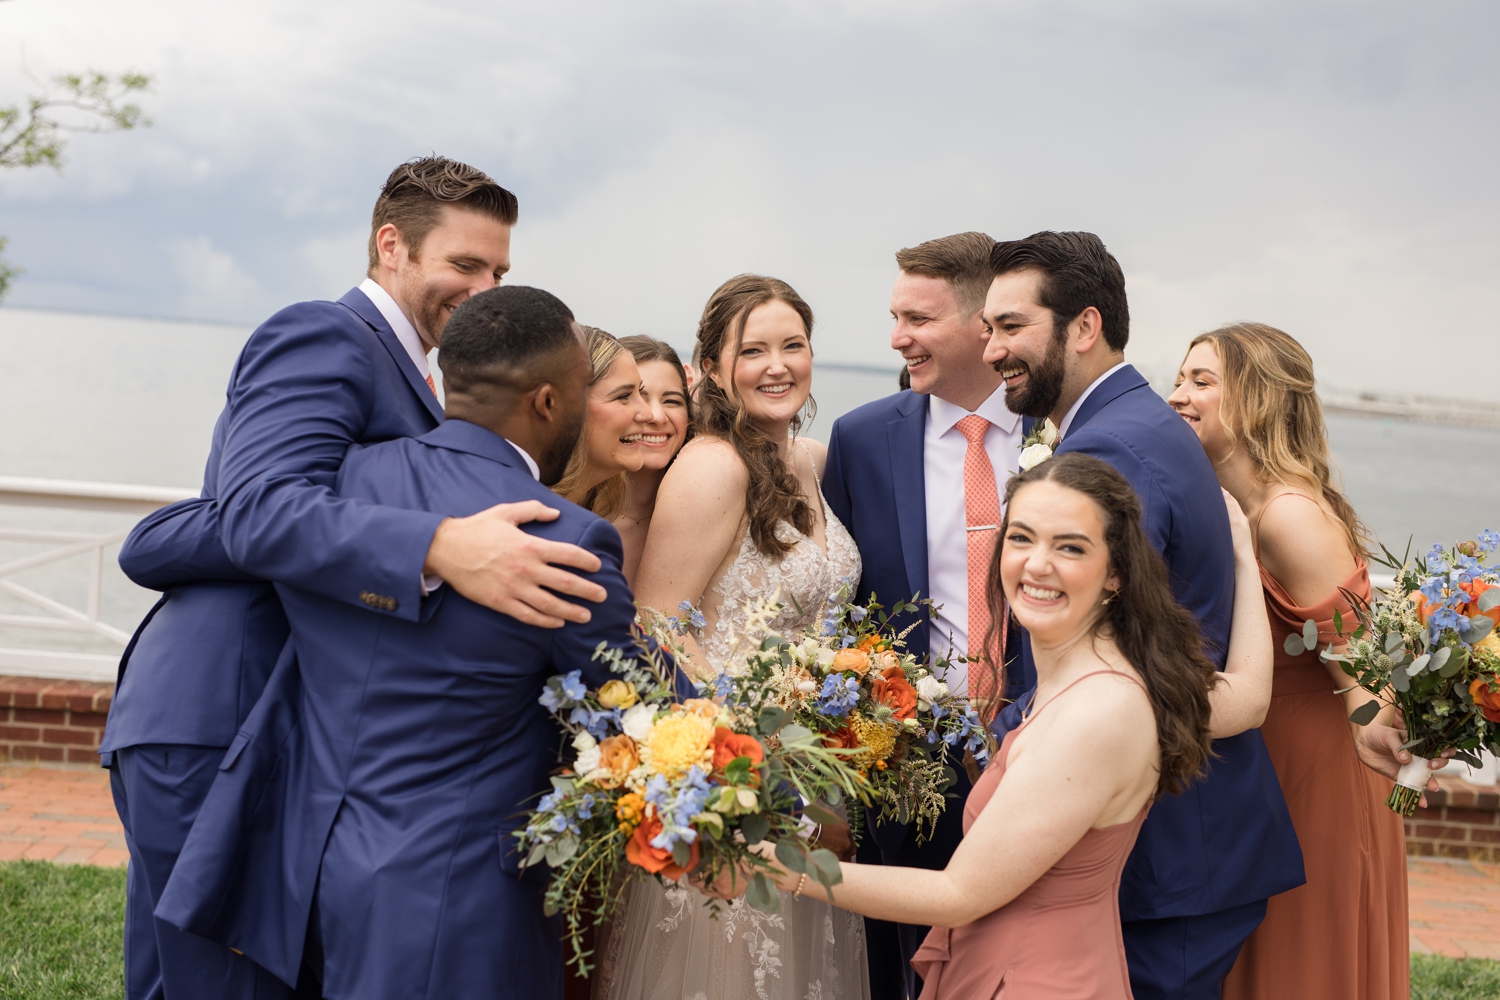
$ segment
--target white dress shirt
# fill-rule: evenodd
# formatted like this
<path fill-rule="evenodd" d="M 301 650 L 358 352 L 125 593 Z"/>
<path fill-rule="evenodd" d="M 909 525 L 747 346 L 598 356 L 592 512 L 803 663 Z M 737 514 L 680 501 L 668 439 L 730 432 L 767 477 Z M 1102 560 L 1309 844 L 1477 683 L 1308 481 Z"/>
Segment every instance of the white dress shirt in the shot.
<path fill-rule="evenodd" d="M 414 326 L 388 292 L 374 280 L 367 277 L 358 287 L 371 301 L 390 326 L 425 381 L 431 374 L 427 357 L 427 350 Z"/>
<path fill-rule="evenodd" d="M 1058 429 L 1059 440 L 1065 436 L 1082 404 L 1101 383 L 1125 366 L 1127 362 L 1122 361 L 1109 369 L 1093 381 L 1073 404 L 1065 415 Z"/>
<path fill-rule="evenodd" d="M 935 396 L 930 396 L 925 430 L 924 459 L 928 562 L 928 594 L 924 595 L 942 606 L 930 624 L 930 648 L 933 655 L 965 655 L 968 647 L 968 558 L 964 488 L 964 461 L 969 443 L 955 425 L 971 411 Z M 997 495 L 1003 499 L 1006 481 L 1017 471 L 1021 440 L 1021 417 L 1005 408 L 1002 384 L 973 412 L 991 422 L 983 442 L 996 478 Z M 967 664 L 958 664 L 943 679 L 955 695 L 967 692 Z M 896 596 L 881 595 L 889 604 Z"/>

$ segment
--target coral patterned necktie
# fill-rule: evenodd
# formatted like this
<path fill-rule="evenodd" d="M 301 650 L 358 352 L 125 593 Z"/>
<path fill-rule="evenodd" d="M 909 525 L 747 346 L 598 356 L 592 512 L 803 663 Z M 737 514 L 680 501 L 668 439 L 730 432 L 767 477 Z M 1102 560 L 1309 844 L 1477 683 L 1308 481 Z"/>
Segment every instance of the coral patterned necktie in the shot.
<path fill-rule="evenodd" d="M 956 426 L 968 442 L 964 462 L 964 491 L 968 576 L 968 654 L 982 656 L 981 661 L 968 663 L 968 696 L 987 725 L 999 708 L 999 665 L 1003 663 L 1005 637 L 1002 630 L 997 642 L 990 641 L 991 614 L 987 601 L 987 580 L 996 542 L 1000 520 L 1000 507 L 993 467 L 984 446 L 984 437 L 991 424 L 985 418 L 972 414 L 959 420 Z"/>
<path fill-rule="evenodd" d="M 434 379 L 430 373 L 426 377 L 426 382 L 430 390 L 433 392 L 434 396 L 437 396 L 437 392 Z"/>

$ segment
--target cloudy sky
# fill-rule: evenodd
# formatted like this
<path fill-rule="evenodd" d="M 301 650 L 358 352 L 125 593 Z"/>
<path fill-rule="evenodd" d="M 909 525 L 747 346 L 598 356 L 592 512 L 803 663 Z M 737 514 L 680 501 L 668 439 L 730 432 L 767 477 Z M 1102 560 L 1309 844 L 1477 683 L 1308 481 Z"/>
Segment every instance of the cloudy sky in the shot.
<path fill-rule="evenodd" d="M 1227 320 L 1256 319 L 1282 326 L 1310 347 L 1326 384 L 1500 399 L 1495 300 L 1500 6 L 1483 2 L 1297 2 L 705 0 L 423 2 L 419 0 L 268 0 L 236 5 L 171 0 L 5 0 L 0 3 L 0 105 L 19 99 L 56 72 L 91 68 L 152 74 L 151 130 L 73 139 L 63 177 L 41 170 L 0 173 L 0 230 L 25 272 L 6 305 L 252 323 L 296 298 L 336 296 L 360 277 L 370 204 L 394 163 L 433 150 L 476 163 L 520 195 L 513 280 L 554 290 L 583 318 L 619 334 L 646 332 L 688 343 L 704 299 L 721 280 L 741 271 L 769 272 L 794 283 L 818 312 L 815 345 L 824 359 L 889 364 L 887 306 L 896 248 L 967 228 L 1010 238 L 1048 227 L 1097 231 L 1125 266 L 1134 317 L 1131 357 L 1149 369 L 1173 368 L 1188 337 Z"/>

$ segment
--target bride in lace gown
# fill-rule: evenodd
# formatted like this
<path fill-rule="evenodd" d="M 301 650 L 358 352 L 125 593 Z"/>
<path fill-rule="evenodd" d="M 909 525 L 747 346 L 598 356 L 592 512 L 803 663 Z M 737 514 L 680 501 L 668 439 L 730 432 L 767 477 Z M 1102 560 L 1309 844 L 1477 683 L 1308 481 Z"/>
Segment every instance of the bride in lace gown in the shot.
<path fill-rule="evenodd" d="M 637 581 L 637 598 L 643 606 L 674 610 L 685 600 L 702 609 L 705 623 L 688 642 L 694 670 L 705 676 L 735 667 L 730 638 L 744 626 L 746 602 L 779 590 L 782 609 L 772 628 L 789 632 L 810 624 L 843 581 L 859 577 L 860 561 L 853 539 L 824 503 L 818 481 L 826 453 L 820 443 L 795 437 L 810 390 L 812 312 L 792 288 L 775 279 L 746 275 L 724 283 L 710 299 L 697 331 L 704 375 L 696 390 L 698 436 L 683 448 L 661 485 Z M 638 878 L 627 889 L 624 906 L 603 942 L 594 996 L 603 1000 L 866 1000 L 869 995 L 863 920 L 812 895 L 781 893 L 779 914 L 763 914 L 739 900 L 722 904 L 716 919 L 700 894 L 683 883 L 664 888 L 653 878 Z"/>

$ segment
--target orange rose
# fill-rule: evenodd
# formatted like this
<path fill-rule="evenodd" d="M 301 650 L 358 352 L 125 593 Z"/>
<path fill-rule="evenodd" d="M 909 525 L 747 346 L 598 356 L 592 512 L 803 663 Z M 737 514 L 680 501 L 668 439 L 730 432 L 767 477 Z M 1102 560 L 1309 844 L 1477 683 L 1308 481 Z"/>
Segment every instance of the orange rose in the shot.
<path fill-rule="evenodd" d="M 1469 583 L 1460 584 L 1461 588 L 1469 595 L 1470 600 L 1462 611 L 1465 616 L 1472 618 L 1478 616 L 1490 617 L 1494 621 L 1496 626 L 1500 628 L 1500 604 L 1484 612 L 1479 612 L 1477 603 L 1481 595 L 1487 590 L 1494 589 L 1495 585 L 1480 581 Z"/>
<path fill-rule="evenodd" d="M 838 748 L 857 749 L 860 745 L 857 736 L 849 726 L 845 725 L 837 730 L 823 735 L 824 746 L 831 748 Z"/>
<path fill-rule="evenodd" d="M 916 718 L 917 691 L 910 685 L 899 665 L 885 669 L 872 683 L 871 696 L 874 701 L 888 705 L 893 711 L 895 717 L 902 720 Z"/>
<path fill-rule="evenodd" d="M 856 648 L 869 652 L 876 652 L 888 648 L 888 643 L 881 636 L 872 634 L 864 637 L 856 643 Z"/>
<path fill-rule="evenodd" d="M 617 787 L 640 762 L 638 749 L 634 741 L 627 735 L 616 735 L 599 742 L 600 760 L 599 767 L 610 772 L 610 778 L 598 782 L 604 787 Z"/>
<path fill-rule="evenodd" d="M 1477 678 L 1470 685 L 1470 693 L 1474 700 L 1481 708 L 1482 713 L 1486 719 L 1492 722 L 1500 722 L 1500 690 L 1493 690 L 1500 687 L 1500 677 L 1492 676 L 1487 678 L 1483 677 Z"/>
<path fill-rule="evenodd" d="M 862 676 L 867 672 L 870 666 L 870 658 L 867 652 L 858 648 L 847 648 L 836 652 L 831 669 L 835 672 L 853 672 Z"/>
<path fill-rule="evenodd" d="M 900 663 L 900 658 L 894 651 L 888 650 L 882 650 L 873 655 L 873 668 L 883 671 L 899 667 Z"/>
<path fill-rule="evenodd" d="M 727 765 L 740 756 L 750 757 L 752 764 L 760 764 L 764 757 L 763 748 L 757 739 L 752 736 L 735 733 L 726 727 L 716 727 L 711 743 L 713 750 L 713 767 L 715 771 L 722 771 Z"/>
<path fill-rule="evenodd" d="M 662 824 L 654 810 L 639 825 L 626 845 L 626 860 L 649 872 L 674 881 L 682 877 L 684 873 L 696 867 L 700 859 L 700 849 L 696 838 L 692 844 L 689 862 L 685 868 L 676 864 L 670 851 L 652 846 L 650 841 L 662 832 Z"/>

